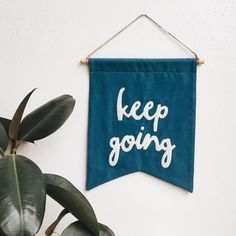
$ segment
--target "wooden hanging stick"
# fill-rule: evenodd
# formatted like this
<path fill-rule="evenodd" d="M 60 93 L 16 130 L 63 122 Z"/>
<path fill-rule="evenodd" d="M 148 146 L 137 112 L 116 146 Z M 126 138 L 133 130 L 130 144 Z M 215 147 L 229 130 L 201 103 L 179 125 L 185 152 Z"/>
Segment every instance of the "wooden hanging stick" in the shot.
<path fill-rule="evenodd" d="M 204 60 L 199 58 L 195 52 L 183 43 L 172 34 L 166 30 L 159 24 L 146 14 L 141 14 L 127 25 L 120 30 L 94 50 L 90 53 L 87 56 L 87 57 L 81 60 L 80 63 L 85 65 L 88 64 L 89 58 L 95 53 L 107 44 L 124 31 L 128 28 L 138 20 L 142 17 L 144 17 L 151 21 L 152 23 L 161 29 L 161 31 L 162 31 L 167 34 L 184 47 L 189 51 L 196 57 L 198 65 L 204 64 L 205 63 Z"/>

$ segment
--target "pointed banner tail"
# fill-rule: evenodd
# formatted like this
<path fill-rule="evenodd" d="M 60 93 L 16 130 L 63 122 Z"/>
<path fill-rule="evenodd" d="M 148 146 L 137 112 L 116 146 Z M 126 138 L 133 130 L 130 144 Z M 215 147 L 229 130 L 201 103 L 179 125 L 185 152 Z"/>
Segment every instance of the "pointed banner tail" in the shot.
<path fill-rule="evenodd" d="M 86 186 L 88 190 L 114 179 L 134 172 L 141 171 L 191 192 L 193 191 L 194 155 L 195 129 L 196 91 L 196 74 L 197 60 L 188 58 L 172 59 L 108 59 L 98 58 L 89 60 L 90 83 L 89 112 L 88 144 L 87 179 Z"/>

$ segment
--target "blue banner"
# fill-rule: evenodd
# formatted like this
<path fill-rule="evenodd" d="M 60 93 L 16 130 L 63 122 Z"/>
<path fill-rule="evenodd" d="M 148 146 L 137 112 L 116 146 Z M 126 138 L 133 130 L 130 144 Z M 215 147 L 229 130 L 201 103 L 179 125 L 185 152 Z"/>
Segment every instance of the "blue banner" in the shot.
<path fill-rule="evenodd" d="M 90 85 L 88 141 L 87 182 L 86 186 L 88 190 L 114 179 L 134 172 L 141 171 L 191 192 L 193 191 L 194 153 L 196 96 L 196 71 L 197 63 L 196 59 L 97 59 L 89 59 Z"/>

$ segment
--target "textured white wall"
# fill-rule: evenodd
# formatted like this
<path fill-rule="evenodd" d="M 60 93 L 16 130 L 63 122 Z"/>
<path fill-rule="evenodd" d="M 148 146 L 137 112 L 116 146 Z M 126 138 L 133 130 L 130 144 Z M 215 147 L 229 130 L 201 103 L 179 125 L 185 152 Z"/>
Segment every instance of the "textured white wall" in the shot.
<path fill-rule="evenodd" d="M 35 161 L 44 172 L 57 173 L 71 180 L 90 200 L 100 221 L 110 226 L 118 236 L 148 236 L 153 235 L 174 236 L 232 236 L 236 235 L 236 170 L 236 160 L 234 148 L 236 144 L 236 111 L 235 107 L 236 91 L 236 0 L 174 0 L 170 1 L 162 0 L 99 0 L 93 1 L 67 0 L 0 0 L 0 96 L 1 116 L 11 117 L 16 106 L 22 97 L 34 87 L 38 87 L 29 104 L 27 112 L 56 96 L 66 93 L 72 94 L 77 100 L 74 112 L 66 124 L 56 133 L 34 145 L 27 145 L 19 151 Z M 87 115 L 88 107 L 88 72 L 86 66 L 79 66 L 80 59 L 140 13 L 147 13 L 195 50 L 207 63 L 198 69 L 198 87 L 195 174 L 195 190 L 193 194 L 189 194 L 164 182 L 141 173 L 134 174 L 120 178 L 97 188 L 89 192 L 85 192 Z M 97 54 L 97 56 L 143 57 L 188 56 L 190 55 L 156 29 L 148 21 L 142 20 L 135 26 Z M 46 217 L 40 235 L 42 235 L 46 227 L 55 217 L 61 208 L 48 198 Z M 64 224 L 72 219 L 66 218 Z"/>

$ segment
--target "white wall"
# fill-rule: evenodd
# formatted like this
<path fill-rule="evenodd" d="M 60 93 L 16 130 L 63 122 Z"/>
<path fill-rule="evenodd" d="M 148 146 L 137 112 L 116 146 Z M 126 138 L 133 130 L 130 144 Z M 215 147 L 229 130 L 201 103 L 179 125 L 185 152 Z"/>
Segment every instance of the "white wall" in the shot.
<path fill-rule="evenodd" d="M 115 231 L 117 236 L 149 236 L 153 235 L 170 236 L 197 236 L 201 235 L 212 236 L 236 236 L 236 159 L 234 150 L 236 143 L 236 111 L 235 106 L 236 92 L 236 0 L 175 0 L 171 1 L 161 0 L 99 0 L 93 1 L 69 0 L 0 0 L 0 96 L 1 116 L 11 117 L 16 106 L 22 97 L 34 87 L 38 87 L 29 104 L 27 112 L 56 96 L 66 93 L 73 95 L 77 101 L 74 113 L 63 127 L 56 133 L 34 145 L 27 145 L 19 151 L 35 161 L 44 172 L 57 173 L 71 180 L 90 200 L 100 221 L 108 225 Z M 188 194 L 184 191 L 143 173 L 138 173 L 123 177 L 87 192 L 85 190 L 87 113 L 88 109 L 88 72 L 86 66 L 79 66 L 79 60 L 140 13 L 147 13 L 197 52 L 207 63 L 198 69 L 198 90 L 195 169 L 195 189 L 193 194 Z M 189 54 L 156 29 L 147 21 L 141 20 L 135 26 L 97 54 L 97 56 L 112 57 L 138 57 L 189 56 Z M 55 218 L 61 208 L 48 198 L 46 219 L 39 235 L 43 235 L 45 229 Z M 72 219 L 66 218 L 64 224 Z"/>

